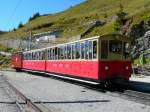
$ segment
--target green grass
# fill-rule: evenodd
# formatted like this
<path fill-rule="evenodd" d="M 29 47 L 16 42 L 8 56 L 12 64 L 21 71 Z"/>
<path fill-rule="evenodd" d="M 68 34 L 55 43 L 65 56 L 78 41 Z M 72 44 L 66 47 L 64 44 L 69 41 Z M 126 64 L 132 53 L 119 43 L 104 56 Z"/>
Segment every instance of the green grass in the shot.
<path fill-rule="evenodd" d="M 0 61 L 1 65 L 0 63 L 0 69 L 7 68 L 9 68 L 11 64 L 11 60 L 10 57 L 6 56 L 8 57 L 4 56 L 0 56 Z"/>
<path fill-rule="evenodd" d="M 146 58 L 146 63 L 149 64 L 150 64 L 150 58 Z"/>
<path fill-rule="evenodd" d="M 0 44 L 0 51 L 8 52 L 12 52 L 12 48 L 10 48 L 4 45 Z"/>
<path fill-rule="evenodd" d="M 63 40 L 72 36 L 78 35 L 84 32 L 88 26 L 88 24 L 87 23 L 98 19 L 108 21 L 106 22 L 108 23 L 103 26 L 95 28 L 93 31 L 86 35 L 86 37 L 92 36 L 105 34 L 114 32 L 114 19 L 111 19 L 115 17 L 116 13 L 119 9 L 120 3 L 124 6 L 124 11 L 128 13 L 128 18 L 132 17 L 133 19 L 133 24 L 138 24 L 140 21 L 149 19 L 150 17 L 150 1 L 148 0 L 88 0 L 67 10 L 56 14 L 46 16 L 42 16 L 25 24 L 24 27 L 21 28 L 16 31 L 14 31 L 1 35 L 1 38 L 22 38 L 27 36 L 28 35 L 28 31 L 32 30 L 33 33 L 38 33 L 42 32 L 51 31 L 59 29 L 63 30 L 61 37 L 64 38 L 59 40 Z"/>
<path fill-rule="evenodd" d="M 138 58 L 136 59 L 134 59 L 133 64 L 137 65 L 138 64 L 139 66 L 140 62 L 140 59 Z M 150 64 L 150 58 L 146 58 L 145 60 L 145 64 Z"/>

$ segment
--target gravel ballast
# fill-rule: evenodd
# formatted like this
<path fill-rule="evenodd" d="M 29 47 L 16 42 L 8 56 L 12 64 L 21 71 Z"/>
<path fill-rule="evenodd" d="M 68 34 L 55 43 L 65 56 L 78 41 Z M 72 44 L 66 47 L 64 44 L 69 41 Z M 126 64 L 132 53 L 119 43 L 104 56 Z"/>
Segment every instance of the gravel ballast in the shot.
<path fill-rule="evenodd" d="M 81 86 L 76 85 L 61 81 L 49 78 L 37 76 L 21 72 L 19 73 L 7 71 L 4 71 L 0 73 L 2 73 L 7 76 L 9 80 L 16 88 L 29 97 L 33 100 L 36 101 L 40 101 L 42 102 L 53 111 L 56 112 L 150 112 L 150 106 L 148 106 L 138 103 L 117 97 L 108 95 L 104 93 L 91 90 Z"/>

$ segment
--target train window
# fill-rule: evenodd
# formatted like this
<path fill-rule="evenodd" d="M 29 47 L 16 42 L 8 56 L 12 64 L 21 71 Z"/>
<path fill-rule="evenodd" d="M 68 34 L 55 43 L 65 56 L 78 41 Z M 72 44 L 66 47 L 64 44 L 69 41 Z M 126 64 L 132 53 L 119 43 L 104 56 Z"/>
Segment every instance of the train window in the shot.
<path fill-rule="evenodd" d="M 30 53 L 28 53 L 27 58 L 29 61 L 31 57 L 30 54 Z"/>
<path fill-rule="evenodd" d="M 75 59 L 75 46 L 76 45 L 72 44 L 72 59 Z"/>
<path fill-rule="evenodd" d="M 40 51 L 41 52 L 41 56 L 40 57 L 42 61 L 43 59 L 43 53 L 44 52 Z"/>
<path fill-rule="evenodd" d="M 35 60 L 35 53 L 33 51 L 33 60 Z"/>
<path fill-rule="evenodd" d="M 37 54 L 35 51 L 34 55 L 34 59 L 35 61 L 37 57 L 36 53 Z"/>
<path fill-rule="evenodd" d="M 34 56 L 35 56 L 34 59 L 35 61 L 37 58 L 37 53 L 35 51 Z"/>
<path fill-rule="evenodd" d="M 41 53 L 42 52 L 38 51 L 38 60 L 41 60 Z"/>
<path fill-rule="evenodd" d="M 24 54 L 24 57 L 26 61 L 27 59 L 27 54 Z"/>
<path fill-rule="evenodd" d="M 26 60 L 27 60 L 27 54 L 23 54 L 23 59 Z"/>
<path fill-rule="evenodd" d="M 26 54 L 23 54 L 23 57 L 25 61 L 26 59 Z"/>
<path fill-rule="evenodd" d="M 35 60 L 33 58 L 34 56 L 33 51 L 31 55 L 33 56 L 31 56 L 31 60 Z"/>
<path fill-rule="evenodd" d="M 26 56 L 26 60 L 28 60 L 28 54 L 30 53 L 27 53 Z"/>
<path fill-rule="evenodd" d="M 48 49 L 47 52 L 47 60 L 50 60 L 50 49 Z"/>
<path fill-rule="evenodd" d="M 36 60 L 36 52 L 34 52 L 34 60 Z"/>
<path fill-rule="evenodd" d="M 89 41 L 87 41 L 89 40 L 85 41 L 85 59 L 88 59 L 89 53 Z"/>
<path fill-rule="evenodd" d="M 30 54 L 30 60 L 32 60 L 32 51 Z"/>
<path fill-rule="evenodd" d="M 26 60 L 27 60 L 27 54 L 23 54 L 23 59 Z"/>
<path fill-rule="evenodd" d="M 34 52 L 32 52 L 32 60 L 34 60 Z"/>
<path fill-rule="evenodd" d="M 34 54 L 34 59 L 35 61 L 37 57 L 36 56 L 36 51 Z"/>
<path fill-rule="evenodd" d="M 51 47 L 49 50 L 49 60 L 52 60 L 53 58 L 53 49 Z"/>
<path fill-rule="evenodd" d="M 71 59 L 71 45 L 67 45 L 67 59 Z"/>
<path fill-rule="evenodd" d="M 37 51 L 36 54 L 36 60 L 38 60 L 39 56 Z"/>
<path fill-rule="evenodd" d="M 36 52 L 37 57 L 36 55 L 38 61 L 39 59 L 39 52 Z"/>
<path fill-rule="evenodd" d="M 122 42 L 121 41 L 111 40 L 109 42 L 109 52 L 116 53 L 117 54 L 121 54 L 122 52 Z"/>
<path fill-rule="evenodd" d="M 51 51 L 53 49 L 50 48 L 47 53 L 48 59 L 49 60 L 51 60 L 51 54 L 52 56 Z"/>
<path fill-rule="evenodd" d="M 36 60 L 36 52 L 34 52 L 34 60 Z"/>
<path fill-rule="evenodd" d="M 38 60 L 38 52 L 36 52 L 36 60 Z"/>
<path fill-rule="evenodd" d="M 27 53 L 26 58 L 26 60 L 29 60 L 29 53 Z"/>
<path fill-rule="evenodd" d="M 123 51 L 122 47 L 123 49 L 122 45 L 122 41 L 116 40 L 110 40 L 109 43 L 109 58 L 113 60 L 114 60 L 118 59 L 116 60 L 121 59 L 123 58 L 123 54 L 122 49 Z"/>
<path fill-rule="evenodd" d="M 102 40 L 101 43 L 101 58 L 103 59 L 107 59 L 108 57 L 108 40 Z"/>
<path fill-rule="evenodd" d="M 81 54 L 80 49 L 80 43 L 78 42 L 76 42 L 75 47 L 76 51 L 75 55 L 76 53 L 76 59 L 79 59 L 80 57 L 80 52 Z"/>
<path fill-rule="evenodd" d="M 83 43 L 81 43 L 81 59 L 84 59 L 85 53 L 85 44 Z"/>
<path fill-rule="evenodd" d="M 37 52 L 37 60 L 39 60 L 39 52 Z"/>
<path fill-rule="evenodd" d="M 52 60 L 55 60 L 55 48 L 53 48 L 52 51 Z"/>
<path fill-rule="evenodd" d="M 64 51 L 65 49 L 63 45 L 61 48 L 61 59 L 64 59 L 65 57 L 65 52 Z"/>
<path fill-rule="evenodd" d="M 46 52 L 42 51 L 42 60 L 45 60 L 45 53 Z"/>
<path fill-rule="evenodd" d="M 27 53 L 26 56 L 26 60 L 29 60 L 29 53 Z"/>
<path fill-rule="evenodd" d="M 68 47 L 64 46 L 64 59 L 67 59 L 67 48 Z"/>
<path fill-rule="evenodd" d="M 58 60 L 62 59 L 61 58 L 60 53 L 60 47 L 58 47 Z"/>
<path fill-rule="evenodd" d="M 53 60 L 54 56 L 54 49 L 52 47 L 50 50 L 50 60 Z"/>
<path fill-rule="evenodd" d="M 34 53 L 32 51 L 32 60 L 34 60 Z"/>
<path fill-rule="evenodd" d="M 28 59 L 31 60 L 31 53 L 29 53 L 29 54 L 28 57 L 29 55 Z"/>
<path fill-rule="evenodd" d="M 30 53 L 30 60 L 32 60 L 32 53 Z"/>
<path fill-rule="evenodd" d="M 64 59 L 64 47 L 62 45 L 60 48 L 59 46 L 58 53 L 59 60 Z"/>
<path fill-rule="evenodd" d="M 41 60 L 41 52 L 39 50 L 39 54 L 38 52 L 39 56 L 39 58 L 37 59 Z"/>
<path fill-rule="evenodd" d="M 97 57 L 97 41 L 93 41 L 93 59 L 96 59 Z"/>
<path fill-rule="evenodd" d="M 55 60 L 59 59 L 58 58 L 58 48 L 57 47 L 53 48 L 55 49 Z"/>
<path fill-rule="evenodd" d="M 124 59 L 128 59 L 130 56 L 130 48 L 129 43 L 125 42 L 124 43 L 124 48 L 123 53 Z"/>
<path fill-rule="evenodd" d="M 25 61 L 26 59 L 26 54 L 23 54 L 23 57 Z"/>
<path fill-rule="evenodd" d="M 89 59 L 92 59 L 92 41 L 89 41 Z"/>
<path fill-rule="evenodd" d="M 30 60 L 32 60 L 32 51 L 30 54 Z"/>

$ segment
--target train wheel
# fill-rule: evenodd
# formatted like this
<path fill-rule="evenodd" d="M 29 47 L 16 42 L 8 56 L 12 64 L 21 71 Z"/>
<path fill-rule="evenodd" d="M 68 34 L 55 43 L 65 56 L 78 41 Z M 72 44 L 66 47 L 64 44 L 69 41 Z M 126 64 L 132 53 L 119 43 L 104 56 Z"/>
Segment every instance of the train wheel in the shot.
<path fill-rule="evenodd" d="M 104 87 L 108 89 L 111 89 L 112 87 L 112 82 L 109 80 L 108 80 L 104 82 Z"/>
<path fill-rule="evenodd" d="M 16 72 L 22 72 L 22 70 L 20 69 L 16 69 Z"/>

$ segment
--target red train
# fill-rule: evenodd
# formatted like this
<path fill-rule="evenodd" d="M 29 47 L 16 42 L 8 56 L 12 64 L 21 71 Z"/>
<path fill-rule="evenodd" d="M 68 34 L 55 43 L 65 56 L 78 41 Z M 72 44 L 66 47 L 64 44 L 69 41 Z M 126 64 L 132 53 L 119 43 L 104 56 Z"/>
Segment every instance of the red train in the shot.
<path fill-rule="evenodd" d="M 130 49 L 130 40 L 129 38 L 122 35 L 116 34 L 111 34 L 109 35 L 105 35 L 81 40 L 69 43 L 62 44 L 46 48 L 28 51 L 24 52 L 14 53 L 12 56 L 12 68 L 16 69 L 17 71 L 19 70 L 23 70 L 40 72 L 59 77 L 67 78 L 75 80 L 77 80 L 94 84 L 97 84 L 101 82 L 105 82 L 118 78 L 120 78 L 128 81 L 131 75 L 131 70 Z"/>

